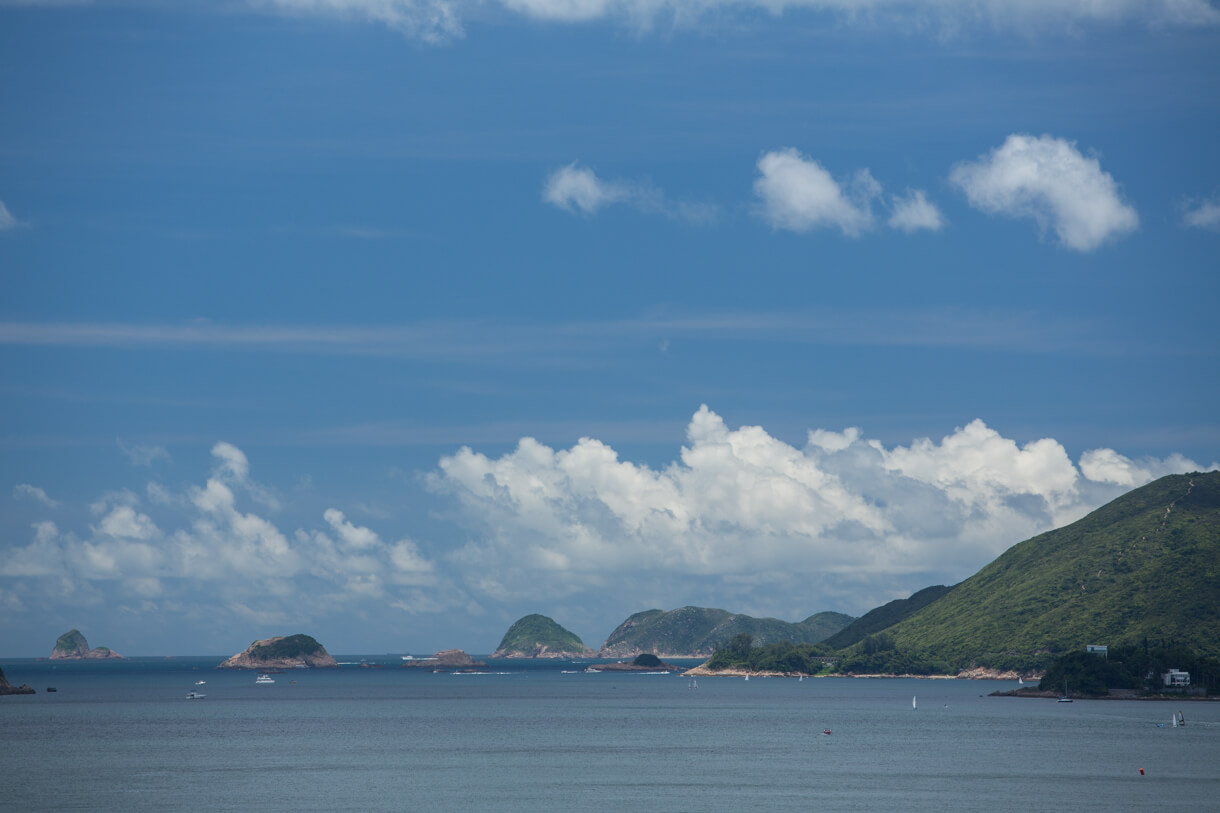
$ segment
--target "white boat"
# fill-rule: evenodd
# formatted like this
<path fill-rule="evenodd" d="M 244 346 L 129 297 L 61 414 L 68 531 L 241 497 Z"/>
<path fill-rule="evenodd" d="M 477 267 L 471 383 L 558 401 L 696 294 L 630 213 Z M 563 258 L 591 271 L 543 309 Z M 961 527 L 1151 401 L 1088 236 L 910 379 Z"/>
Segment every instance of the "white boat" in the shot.
<path fill-rule="evenodd" d="M 1023 678 L 1019 676 L 1018 679 L 1018 684 L 1020 685 L 1024 685 L 1024 683 Z"/>
<path fill-rule="evenodd" d="M 917 703 L 916 698 L 914 695 L 912 698 L 912 707 L 913 709 L 917 709 Z"/>
<path fill-rule="evenodd" d="M 276 683 L 274 679 L 270 677 L 270 675 L 264 673 L 257 676 L 255 683 L 258 684 L 271 684 Z"/>
<path fill-rule="evenodd" d="M 194 691 L 190 691 L 186 697 L 187 700 L 201 699 L 205 697 L 205 695 Z"/>
<path fill-rule="evenodd" d="M 749 674 L 746 674 L 745 676 L 745 680 L 748 681 L 749 679 Z"/>
<path fill-rule="evenodd" d="M 195 685 L 203 685 L 207 682 L 203 680 L 199 680 L 195 682 Z"/>

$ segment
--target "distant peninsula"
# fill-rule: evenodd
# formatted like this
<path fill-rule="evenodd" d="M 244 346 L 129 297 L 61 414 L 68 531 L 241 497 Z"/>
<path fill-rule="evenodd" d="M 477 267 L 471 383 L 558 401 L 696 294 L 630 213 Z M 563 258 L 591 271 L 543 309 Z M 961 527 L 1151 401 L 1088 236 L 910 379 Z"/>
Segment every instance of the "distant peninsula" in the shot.
<path fill-rule="evenodd" d="M 16 686 L 12 686 L 8 681 L 4 674 L 2 669 L 0 669 L 0 695 L 9 695 L 32 694 L 36 693 L 34 689 L 27 685 Z"/>
<path fill-rule="evenodd" d="M 633 614 L 613 631 L 597 654 L 601 658 L 627 658 L 646 652 L 661 657 L 682 658 L 709 657 L 722 645 L 737 635 L 747 634 L 758 644 L 786 641 L 811 644 L 818 643 L 840 631 L 855 620 L 852 616 L 833 612 L 822 612 L 795 623 L 772 618 L 757 618 L 720 609 L 688 606 L 669 611 L 655 609 Z"/>
<path fill-rule="evenodd" d="M 447 671 L 455 669 L 461 669 L 482 668 L 487 666 L 486 662 L 475 660 L 462 649 L 449 649 L 436 652 L 432 657 L 407 659 L 400 665 L 405 668 L 425 669 Z"/>
<path fill-rule="evenodd" d="M 580 638 L 548 617 L 538 614 L 532 614 L 523 617 L 513 624 L 504 635 L 498 647 L 491 657 L 496 658 L 541 658 L 564 659 L 594 657 L 596 653 L 585 645 Z"/>
<path fill-rule="evenodd" d="M 216 668 L 225 669 L 246 669 L 257 670 L 275 668 L 279 669 L 308 667 L 313 668 L 327 668 L 339 666 L 335 660 L 317 640 L 305 634 L 297 634 L 285 637 L 276 637 L 255 641 L 245 650 L 227 659 Z"/>
<path fill-rule="evenodd" d="M 63 634 L 58 638 L 50 658 L 52 660 L 123 659 L 122 655 L 106 647 L 90 648 L 85 637 L 79 630 L 74 628 Z"/>

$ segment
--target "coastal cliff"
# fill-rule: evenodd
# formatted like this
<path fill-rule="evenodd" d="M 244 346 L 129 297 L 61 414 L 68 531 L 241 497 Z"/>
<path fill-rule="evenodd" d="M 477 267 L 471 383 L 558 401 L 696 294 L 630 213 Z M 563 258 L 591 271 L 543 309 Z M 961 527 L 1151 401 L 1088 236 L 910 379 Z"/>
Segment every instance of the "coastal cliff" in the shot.
<path fill-rule="evenodd" d="M 8 681 L 4 674 L 2 669 L 0 669 L 0 695 L 36 694 L 35 690 L 28 685 L 12 686 Z"/>
<path fill-rule="evenodd" d="M 118 659 L 123 659 L 122 655 L 105 647 L 90 648 L 84 635 L 75 628 L 59 636 L 50 658 L 52 660 Z"/>
<path fill-rule="evenodd" d="M 297 634 L 285 637 L 274 637 L 257 641 L 245 650 L 229 658 L 217 667 L 224 669 L 246 669 L 257 670 L 275 668 L 281 669 L 306 667 L 315 668 L 337 667 L 337 663 L 321 644 L 308 635 Z"/>

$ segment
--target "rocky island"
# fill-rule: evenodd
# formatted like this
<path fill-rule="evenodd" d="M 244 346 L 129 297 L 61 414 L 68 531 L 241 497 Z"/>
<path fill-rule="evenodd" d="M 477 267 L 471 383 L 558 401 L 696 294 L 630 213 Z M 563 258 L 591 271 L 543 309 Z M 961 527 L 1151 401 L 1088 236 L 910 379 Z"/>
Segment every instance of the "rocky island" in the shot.
<path fill-rule="evenodd" d="M 541 658 L 566 659 L 595 657 L 595 652 L 583 644 L 580 638 L 548 617 L 538 614 L 532 614 L 523 617 L 513 624 L 504 635 L 499 646 L 491 657 L 496 658 Z"/>
<path fill-rule="evenodd" d="M 599 664 L 590 667 L 591 671 L 638 672 L 683 672 L 685 668 L 666 663 L 656 656 L 649 653 L 642 653 L 629 663 L 624 662 Z"/>
<path fill-rule="evenodd" d="M 122 655 L 105 647 L 90 648 L 84 635 L 75 628 L 63 634 L 58 638 L 50 658 L 52 660 L 118 659 L 123 659 Z"/>
<path fill-rule="evenodd" d="M 297 668 L 307 667 L 314 668 L 327 668 L 339 666 L 334 659 L 317 640 L 307 635 L 297 634 L 285 637 L 276 637 L 255 641 L 246 650 L 231 657 L 217 667 L 224 669 L 248 669 L 255 670 Z"/>
<path fill-rule="evenodd" d="M 36 694 L 35 690 L 28 685 L 12 686 L 8 681 L 4 674 L 2 669 L 0 669 L 0 695 Z"/>
<path fill-rule="evenodd" d="M 430 657 L 413 659 L 402 663 L 402 668 L 421 668 L 440 671 L 450 671 L 456 669 L 473 669 L 487 667 L 485 662 L 475 660 L 461 649 L 440 650 Z"/>

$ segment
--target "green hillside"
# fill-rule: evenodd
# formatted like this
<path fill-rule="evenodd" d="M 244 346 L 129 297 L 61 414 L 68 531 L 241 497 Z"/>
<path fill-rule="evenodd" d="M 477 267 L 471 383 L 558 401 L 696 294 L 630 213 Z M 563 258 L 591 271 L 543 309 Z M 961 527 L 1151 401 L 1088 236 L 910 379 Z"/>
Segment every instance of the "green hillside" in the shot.
<path fill-rule="evenodd" d="M 594 654 L 581 640 L 578 636 L 563 627 L 550 618 L 539 614 L 531 614 L 520 619 L 508 629 L 492 657 L 547 657 L 590 656 Z"/>
<path fill-rule="evenodd" d="M 248 653 L 252 659 L 264 660 L 288 659 L 313 655 L 324 651 L 323 647 L 316 639 L 304 634 L 297 634 L 276 639 L 266 644 L 254 643 Z"/>
<path fill-rule="evenodd" d="M 876 665 L 924 663 L 949 671 L 975 666 L 1004 669 L 1044 667 L 1058 654 L 1095 644 L 1174 644 L 1191 647 L 1206 655 L 1220 654 L 1220 472 L 1169 476 L 1130 492 L 1072 524 L 1019 543 L 938 600 L 881 633 L 868 636 L 848 651 L 848 656 L 870 652 Z"/>
<path fill-rule="evenodd" d="M 740 634 L 747 634 L 759 645 L 784 641 L 796 643 L 818 643 L 853 621 L 853 617 L 838 613 L 819 613 L 797 623 L 787 622 L 772 618 L 756 618 L 719 609 L 688 606 L 670 611 L 650 610 L 632 615 L 611 634 L 598 654 L 603 657 L 631 657 L 646 652 L 662 656 L 709 657 L 716 647 Z"/>
<path fill-rule="evenodd" d="M 903 620 L 944 595 L 953 588 L 940 585 L 925 588 L 904 599 L 897 599 L 870 611 L 833 635 L 825 639 L 824 643 L 835 649 L 842 649 L 853 645 L 862 640 L 865 636 L 879 632 Z"/>

